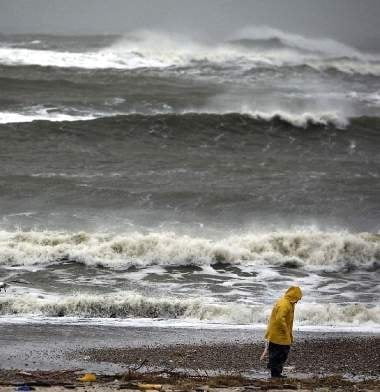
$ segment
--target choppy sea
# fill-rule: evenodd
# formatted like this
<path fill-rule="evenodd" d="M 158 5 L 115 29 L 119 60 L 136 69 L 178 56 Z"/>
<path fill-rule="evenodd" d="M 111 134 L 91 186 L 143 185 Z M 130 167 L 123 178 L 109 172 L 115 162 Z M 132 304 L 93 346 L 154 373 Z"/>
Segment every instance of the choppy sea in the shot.
<path fill-rule="evenodd" d="M 363 52 L 330 39 L 313 39 L 266 28 L 240 30 L 224 42 L 200 42 L 184 36 L 146 30 L 119 36 L 0 35 L 0 280 L 9 283 L 8 291 L 0 294 L 0 321 L 153 324 L 172 326 L 244 327 L 264 325 L 273 302 L 289 285 L 300 284 L 305 294 L 296 311 L 297 326 L 308 328 L 335 328 L 380 329 L 379 283 L 380 240 L 380 54 Z"/>

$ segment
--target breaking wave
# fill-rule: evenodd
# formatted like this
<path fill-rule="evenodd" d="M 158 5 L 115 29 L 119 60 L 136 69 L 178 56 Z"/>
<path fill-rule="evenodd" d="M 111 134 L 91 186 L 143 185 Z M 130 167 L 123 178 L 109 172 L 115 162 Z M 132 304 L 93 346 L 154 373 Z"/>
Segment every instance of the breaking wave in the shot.
<path fill-rule="evenodd" d="M 284 32 L 266 27 L 243 29 L 228 41 L 211 45 L 193 41 L 188 37 L 158 32 L 140 31 L 124 36 L 109 46 L 98 50 L 79 52 L 61 50 L 8 47 L 0 47 L 0 64 L 13 66 L 22 65 L 37 65 L 45 67 L 70 67 L 88 69 L 126 69 L 179 67 L 196 65 L 200 63 L 231 64 L 245 68 L 294 66 L 305 65 L 321 71 L 335 69 L 341 72 L 376 75 L 380 75 L 380 59 L 374 55 L 365 54 L 351 47 L 330 39 L 314 39 Z"/>
<path fill-rule="evenodd" d="M 349 123 L 349 119 L 341 113 L 332 111 L 330 112 L 299 112 L 301 113 L 288 112 L 281 110 L 276 110 L 267 112 L 263 111 L 251 111 L 247 110 L 246 114 L 254 118 L 260 120 L 271 121 L 278 119 L 299 128 L 305 128 L 311 124 L 327 126 L 328 125 L 332 125 L 338 128 L 345 128 Z"/>
<path fill-rule="evenodd" d="M 278 47 L 284 47 L 293 48 L 307 52 L 313 52 L 333 56 L 343 57 L 344 56 L 355 58 L 361 56 L 361 54 L 358 50 L 332 39 L 324 38 L 315 39 L 317 38 L 304 37 L 300 35 L 282 31 L 277 29 L 266 26 L 261 26 L 259 27 L 247 27 L 234 34 L 233 38 L 236 40 L 252 40 L 253 44 L 257 40 L 259 40 L 263 43 L 268 42 L 270 47 L 272 47 L 273 43 Z"/>
<path fill-rule="evenodd" d="M 343 114 L 338 112 L 310 111 L 297 113 L 289 111 L 282 110 L 264 111 L 252 110 L 248 107 L 242 106 L 240 112 L 234 111 L 208 110 L 196 112 L 190 111 L 185 111 L 175 112 L 174 110 L 158 111 L 147 114 L 141 112 L 109 113 L 93 112 L 70 114 L 65 109 L 53 108 L 51 109 L 38 107 L 29 109 L 22 112 L 0 112 L 0 124 L 17 123 L 24 123 L 36 121 L 64 122 L 83 121 L 88 121 L 103 118 L 112 118 L 124 116 L 145 116 L 149 117 L 158 116 L 186 115 L 211 116 L 230 116 L 236 114 L 249 117 L 255 120 L 270 122 L 277 120 L 287 123 L 299 128 L 306 128 L 310 125 L 331 126 L 342 129 L 349 125 L 350 119 Z"/>
<path fill-rule="evenodd" d="M 91 266 L 99 266 L 114 269 L 127 269 L 133 266 L 144 267 L 152 265 L 171 266 L 182 266 L 186 265 L 199 266 L 221 263 L 253 266 L 262 264 L 279 265 L 290 262 L 294 265 L 310 269 L 316 268 L 339 269 L 347 267 L 372 267 L 380 261 L 380 235 L 367 233 L 353 234 L 346 232 L 325 232 L 314 230 L 295 230 L 286 232 L 275 232 L 264 234 L 253 234 L 237 235 L 215 240 L 171 233 L 141 233 L 117 234 L 53 232 L 49 231 L 10 232 L 4 231 L 0 232 L 0 264 L 4 266 L 21 266 L 46 265 L 64 260 L 69 260 Z"/>
<path fill-rule="evenodd" d="M 191 319 L 189 320 L 234 324 L 265 324 L 270 313 L 271 305 L 253 305 L 230 303 L 208 303 L 199 299 L 159 298 L 148 297 L 138 294 L 125 292 L 121 293 L 104 295 L 84 294 L 79 293 L 63 297 L 34 297 L 30 295 L 23 295 L 16 297 L 0 297 L 0 315 L 28 315 L 52 317 L 73 317 L 114 318 Z M 380 326 L 380 309 L 379 305 L 355 304 L 326 304 L 304 303 L 297 305 L 295 317 L 299 325 L 350 326 L 371 324 L 376 326 Z"/>

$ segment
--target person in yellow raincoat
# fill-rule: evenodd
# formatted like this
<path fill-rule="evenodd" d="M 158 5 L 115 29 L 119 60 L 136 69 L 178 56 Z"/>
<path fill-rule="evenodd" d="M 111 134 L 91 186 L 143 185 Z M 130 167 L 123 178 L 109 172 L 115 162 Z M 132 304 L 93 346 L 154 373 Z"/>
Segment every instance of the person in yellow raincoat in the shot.
<path fill-rule="evenodd" d="M 302 298 L 302 292 L 300 288 L 296 286 L 291 286 L 285 293 L 275 304 L 272 310 L 265 336 L 268 346 L 269 356 L 268 367 L 271 371 L 271 377 L 276 378 L 283 378 L 282 372 L 284 363 L 287 359 L 291 344 L 293 343 L 293 324 L 295 304 Z"/>

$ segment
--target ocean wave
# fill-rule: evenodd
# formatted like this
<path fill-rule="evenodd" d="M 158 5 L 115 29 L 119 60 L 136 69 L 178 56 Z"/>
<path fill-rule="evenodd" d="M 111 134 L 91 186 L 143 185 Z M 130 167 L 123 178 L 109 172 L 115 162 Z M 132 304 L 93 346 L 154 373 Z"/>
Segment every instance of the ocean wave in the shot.
<path fill-rule="evenodd" d="M 358 50 L 335 40 L 327 38 L 313 38 L 301 36 L 302 35 L 287 32 L 267 26 L 251 27 L 249 26 L 242 29 L 233 35 L 233 40 L 252 40 L 253 44 L 257 40 L 263 42 L 274 43 L 278 46 L 282 45 L 290 48 L 294 48 L 308 52 L 313 52 L 333 56 L 343 56 L 355 58 L 361 57 L 363 55 Z"/>
<path fill-rule="evenodd" d="M 350 75 L 358 74 L 359 75 L 380 76 L 380 61 L 364 61 L 342 58 L 334 58 L 327 60 L 317 60 L 305 63 L 305 65 L 309 67 L 318 71 L 328 72 L 329 71 L 334 71 Z"/>
<path fill-rule="evenodd" d="M 126 234 L 77 233 L 44 231 L 14 232 L 0 231 L 0 266 L 19 266 L 48 265 L 65 259 L 91 266 L 99 266 L 114 269 L 127 269 L 131 267 L 146 267 L 151 265 L 172 266 L 181 266 L 186 265 L 203 266 L 221 263 L 252 266 L 257 265 L 283 265 L 290 262 L 294 265 L 310 269 L 316 268 L 341 269 L 349 266 L 358 268 L 375 266 L 380 261 L 380 238 L 378 234 L 363 233 L 355 234 L 344 232 L 326 232 L 309 229 L 259 234 L 234 235 L 216 240 L 172 233 L 133 233 Z"/>
<path fill-rule="evenodd" d="M 278 119 L 299 128 L 305 128 L 309 125 L 324 125 L 322 126 L 332 125 L 338 128 L 343 128 L 347 127 L 350 121 L 348 117 L 338 112 L 325 112 L 321 111 L 311 112 L 303 112 L 299 113 L 289 112 L 283 110 L 263 111 L 251 111 L 247 110 L 246 114 L 252 117 L 260 120 L 264 120 L 269 122 Z"/>
<path fill-rule="evenodd" d="M 22 112 L 12 112 L 8 111 L 0 112 L 0 124 L 15 123 L 21 123 L 37 121 L 62 122 L 85 121 L 107 118 L 119 118 L 130 116 L 143 117 L 167 116 L 171 117 L 176 116 L 231 116 L 238 115 L 256 120 L 270 122 L 277 121 L 281 121 L 299 128 L 306 128 L 310 125 L 328 126 L 330 125 L 340 129 L 345 128 L 349 125 L 350 119 L 342 113 L 331 111 L 317 111 L 295 112 L 283 110 L 273 110 L 269 111 L 261 110 L 253 110 L 243 105 L 239 110 L 229 111 L 225 111 L 211 108 L 197 111 L 187 110 L 176 111 L 174 110 L 156 111 L 149 113 L 137 112 L 139 111 L 110 113 L 93 112 L 69 114 L 66 109 L 53 108 L 53 109 L 37 107 L 28 109 Z"/>
<path fill-rule="evenodd" d="M 207 302 L 203 299 L 186 299 L 165 297 L 161 298 L 148 297 L 135 293 L 126 292 L 102 295 L 77 293 L 72 295 L 55 297 L 34 296 L 25 294 L 14 297 L 4 296 L 0 298 L 0 315 L 28 315 L 52 317 L 127 318 L 180 319 L 242 325 L 247 324 L 265 324 L 270 313 L 271 305 L 253 305 L 234 303 L 219 303 Z M 325 304 L 303 303 L 297 305 L 295 318 L 298 325 L 318 326 L 322 325 L 347 326 L 370 324 L 380 326 L 380 307 L 376 305 L 355 303 L 349 304 Z"/>
<path fill-rule="evenodd" d="M 330 39 L 314 39 L 283 32 L 265 27 L 245 29 L 234 35 L 229 41 L 216 43 L 212 45 L 194 41 L 187 37 L 160 32 L 146 31 L 138 31 L 127 35 L 105 48 L 97 50 L 83 52 L 47 50 L 32 48 L 0 47 L 0 64 L 13 66 L 22 65 L 34 65 L 65 68 L 102 69 L 109 69 L 167 68 L 172 67 L 197 66 L 203 62 L 221 65 L 230 64 L 250 69 L 256 67 L 308 66 L 322 71 L 334 68 L 342 72 L 375 75 L 380 75 L 380 57 L 373 55 L 365 54 L 351 47 Z M 277 47 L 273 47 L 273 42 L 277 43 Z"/>

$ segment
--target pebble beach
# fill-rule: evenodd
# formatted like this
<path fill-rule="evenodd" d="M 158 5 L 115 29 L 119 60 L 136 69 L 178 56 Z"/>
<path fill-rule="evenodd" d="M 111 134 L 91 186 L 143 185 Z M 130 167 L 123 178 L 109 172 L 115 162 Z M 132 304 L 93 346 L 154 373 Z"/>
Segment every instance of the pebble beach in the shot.
<path fill-rule="evenodd" d="M 57 391 L 71 389 L 98 391 L 119 390 L 144 390 L 144 384 L 159 386 L 160 390 L 179 391 L 244 392 L 250 390 L 269 390 L 340 391 L 378 391 L 380 387 L 380 339 L 379 334 L 298 332 L 296 342 L 293 346 L 285 369 L 288 379 L 276 381 L 269 378 L 265 363 L 259 360 L 263 348 L 262 331 L 138 328 L 80 326 L 0 325 L 2 349 L 0 353 L 1 366 L 0 375 L 0 391 L 10 391 L 25 385 L 38 390 Z M 88 372 L 96 376 L 96 382 L 84 382 L 79 379 Z"/>

